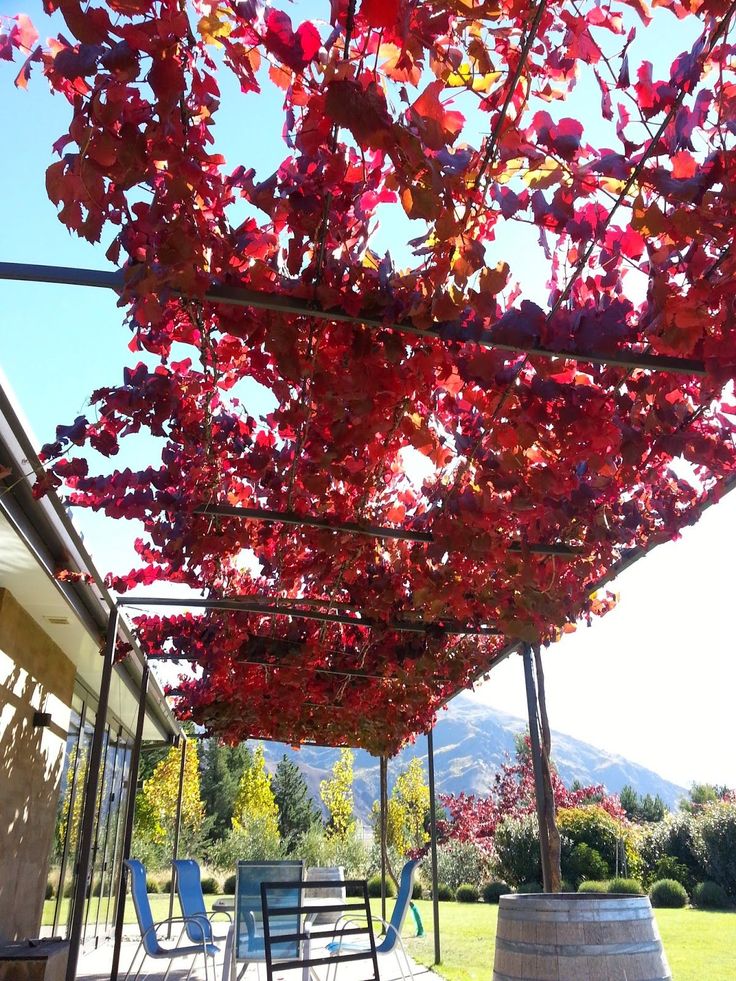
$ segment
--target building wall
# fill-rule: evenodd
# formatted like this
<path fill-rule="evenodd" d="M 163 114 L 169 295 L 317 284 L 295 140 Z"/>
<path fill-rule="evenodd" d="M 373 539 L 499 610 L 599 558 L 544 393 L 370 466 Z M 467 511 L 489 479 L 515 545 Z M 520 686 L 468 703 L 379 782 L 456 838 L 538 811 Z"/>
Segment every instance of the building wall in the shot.
<path fill-rule="evenodd" d="M 40 927 L 49 856 L 53 838 L 75 675 L 75 666 L 6 590 L 0 589 L 0 938 L 12 939 L 37 936 Z M 33 728 L 33 715 L 35 710 L 51 712 L 51 727 Z"/>

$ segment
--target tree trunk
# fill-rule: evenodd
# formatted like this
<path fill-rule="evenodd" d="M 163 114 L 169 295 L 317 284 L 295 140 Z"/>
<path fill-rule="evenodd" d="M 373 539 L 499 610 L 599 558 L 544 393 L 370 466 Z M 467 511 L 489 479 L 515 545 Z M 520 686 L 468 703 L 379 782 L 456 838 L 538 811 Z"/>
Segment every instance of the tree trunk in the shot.
<path fill-rule="evenodd" d="M 544 807 L 549 860 L 549 871 L 550 877 L 549 888 L 551 892 L 561 892 L 561 841 L 556 822 L 556 813 L 551 774 L 551 734 L 547 711 L 544 675 L 539 644 L 533 647 L 535 663 L 537 684 L 537 701 L 539 709 L 539 719 L 541 734 L 541 748 L 544 791 Z"/>

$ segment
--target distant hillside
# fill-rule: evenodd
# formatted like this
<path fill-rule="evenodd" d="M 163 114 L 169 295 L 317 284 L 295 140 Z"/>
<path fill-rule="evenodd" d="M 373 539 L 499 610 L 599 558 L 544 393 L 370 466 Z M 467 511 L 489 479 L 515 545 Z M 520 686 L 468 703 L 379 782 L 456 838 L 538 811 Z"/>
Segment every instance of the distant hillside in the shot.
<path fill-rule="evenodd" d="M 477 702 L 468 695 L 459 695 L 438 718 L 434 737 L 437 792 L 483 794 L 488 792 L 496 771 L 514 752 L 514 736 L 526 729 L 526 722 Z M 552 756 L 562 779 L 568 786 L 575 778 L 585 784 L 603 784 L 609 792 L 616 793 L 627 783 L 641 794 L 658 794 L 671 809 L 687 791 L 657 774 L 620 756 L 611 754 L 562 733 L 552 732 Z M 319 784 L 328 774 L 338 754 L 334 749 L 306 746 L 297 751 L 283 744 L 266 743 L 264 747 L 268 768 L 273 769 L 284 753 L 299 765 L 315 798 L 319 799 Z M 373 801 L 378 797 L 378 760 L 364 751 L 356 751 L 354 791 L 358 816 L 366 820 Z M 407 746 L 398 757 L 390 762 L 389 779 L 414 756 L 426 756 L 426 740 L 421 736 L 414 745 Z"/>

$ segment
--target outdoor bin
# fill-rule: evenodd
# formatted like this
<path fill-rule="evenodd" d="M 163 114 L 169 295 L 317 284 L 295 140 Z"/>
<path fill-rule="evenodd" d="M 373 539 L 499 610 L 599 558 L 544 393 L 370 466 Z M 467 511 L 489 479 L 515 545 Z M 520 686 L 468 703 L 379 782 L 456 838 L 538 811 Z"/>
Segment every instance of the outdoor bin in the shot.
<path fill-rule="evenodd" d="M 500 897 L 493 981 L 671 981 L 671 975 L 648 897 L 613 894 L 523 894 L 505 895 Z"/>

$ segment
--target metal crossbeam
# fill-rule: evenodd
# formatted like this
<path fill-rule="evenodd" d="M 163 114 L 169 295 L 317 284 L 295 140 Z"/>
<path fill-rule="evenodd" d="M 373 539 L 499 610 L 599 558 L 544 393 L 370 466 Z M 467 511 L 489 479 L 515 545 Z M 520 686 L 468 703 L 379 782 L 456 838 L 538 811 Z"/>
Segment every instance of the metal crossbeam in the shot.
<path fill-rule="evenodd" d="M 327 531 L 361 535 L 383 539 L 424 543 L 431 543 L 435 540 L 432 532 L 405 529 L 351 522 L 336 522 L 329 518 L 302 515 L 288 510 L 281 511 L 232 505 L 224 503 L 205 504 L 194 512 L 205 515 L 246 520 L 281 523 L 293 526 L 304 526 Z M 561 543 L 547 544 L 531 543 L 525 546 L 518 543 L 512 543 L 506 547 L 510 553 L 520 553 L 526 550 L 534 554 L 551 555 L 563 557 L 570 557 L 580 553 L 581 549 Z"/>
<path fill-rule="evenodd" d="M 276 661 L 269 661 L 252 659 L 235 656 L 233 660 L 238 664 L 284 670 L 297 670 L 303 674 L 314 673 L 353 679 L 367 680 L 383 682 L 392 682 L 400 679 L 395 675 L 379 675 L 359 670 L 315 667 L 311 666 L 305 669 L 303 665 L 296 663 L 280 663 Z M 202 664 L 202 658 L 190 655 L 157 654 L 148 656 L 149 661 L 182 661 Z"/>
<path fill-rule="evenodd" d="M 183 598 L 136 596 L 122 596 L 118 600 L 119 606 L 142 606 L 198 608 L 214 610 L 251 613 L 264 616 L 286 616 L 315 620 L 320 622 L 344 624 L 357 627 L 380 628 L 393 632 L 466 634 L 477 635 L 501 635 L 499 628 L 483 625 L 463 624 L 453 620 L 426 622 L 392 621 L 384 622 L 370 618 L 356 618 L 341 614 L 327 613 L 313 609 L 301 609 L 287 605 L 240 597 L 224 598 Z M 335 605 L 325 601 L 326 606 Z"/>
<path fill-rule="evenodd" d="M 443 340 L 443 330 L 419 328 L 409 321 L 386 322 L 374 316 L 349 314 L 341 308 L 327 309 L 315 306 L 304 298 L 256 290 L 241 286 L 215 285 L 208 290 L 204 297 L 210 302 L 273 311 L 289 316 L 304 316 L 312 319 L 360 325 L 376 330 L 391 330 L 427 339 Z M 471 343 L 487 349 L 493 349 L 549 359 L 568 359 L 584 363 L 701 376 L 706 374 L 704 360 L 655 355 L 629 350 L 610 352 L 584 352 L 567 349 L 556 350 L 539 345 L 527 345 L 494 340 L 492 329 L 482 331 L 478 337 L 452 337 L 452 343 Z M 4 262 L 0 264 L 0 279 L 42 283 L 84 286 L 109 289 L 120 292 L 124 289 L 125 281 L 122 271 L 112 272 L 75 268 Z"/>

